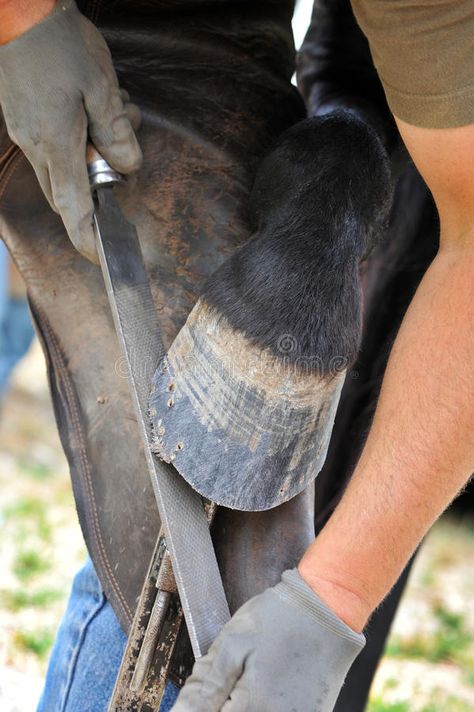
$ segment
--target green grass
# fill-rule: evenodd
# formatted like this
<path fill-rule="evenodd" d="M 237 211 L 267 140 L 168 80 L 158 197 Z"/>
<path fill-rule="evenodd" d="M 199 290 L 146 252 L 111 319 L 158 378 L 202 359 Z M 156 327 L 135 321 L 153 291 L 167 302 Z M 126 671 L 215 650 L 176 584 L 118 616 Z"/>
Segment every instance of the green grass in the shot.
<path fill-rule="evenodd" d="M 64 597 L 64 593 L 58 590 L 46 588 L 31 592 L 23 589 L 9 590 L 4 590 L 0 591 L 0 602 L 3 607 L 13 612 L 16 612 L 22 609 L 30 607 L 37 608 L 45 608 L 56 602 Z"/>
<path fill-rule="evenodd" d="M 4 508 L 3 513 L 6 520 L 13 518 L 29 518 L 33 517 L 36 518 L 44 515 L 45 505 L 41 499 L 30 497 L 26 497 L 18 500 L 14 503 Z"/>
<path fill-rule="evenodd" d="M 18 458 L 17 463 L 21 473 L 37 481 L 43 481 L 49 479 L 55 474 L 55 470 L 50 465 L 34 459 L 28 458 Z"/>
<path fill-rule="evenodd" d="M 433 701 L 433 702 L 422 708 L 421 712 L 472 712 L 472 705 L 461 699 L 453 697 L 450 697 L 438 703 Z"/>
<path fill-rule="evenodd" d="M 34 653 L 39 659 L 45 659 L 53 643 L 54 637 L 54 633 L 50 629 L 42 628 L 32 631 L 18 630 L 15 634 L 15 644 L 21 649 Z"/>
<path fill-rule="evenodd" d="M 465 675 L 465 680 L 468 685 L 474 686 L 474 670 L 472 669 L 471 668 Z"/>
<path fill-rule="evenodd" d="M 470 661 L 469 649 L 474 643 L 474 636 L 467 628 L 464 615 L 447 610 L 443 605 L 436 603 L 433 612 L 437 625 L 437 629 L 433 635 L 416 635 L 404 640 L 396 638 L 392 639 L 387 648 L 387 655 L 392 657 L 423 658 L 433 663 L 450 662 L 465 665 Z"/>
<path fill-rule="evenodd" d="M 418 712 L 472 712 L 472 705 L 459 698 L 450 696 L 450 697 L 439 702 L 433 699 L 426 705 L 421 708 L 417 707 Z M 413 708 L 409 701 L 404 701 L 386 702 L 379 698 L 370 701 L 366 712 L 413 712 Z"/>
<path fill-rule="evenodd" d="M 439 603 L 435 608 L 434 613 L 439 625 L 439 629 L 435 635 L 435 644 L 430 658 L 433 662 L 444 661 L 460 662 L 460 656 L 474 640 L 474 636 L 469 631 L 466 626 L 465 618 L 462 614 L 450 612 Z"/>
<path fill-rule="evenodd" d="M 395 702 L 391 703 L 385 702 L 378 698 L 370 701 L 367 712 L 411 712 L 408 703 L 404 701 Z"/>
<path fill-rule="evenodd" d="M 35 550 L 29 549 L 18 552 L 13 562 L 12 570 L 21 582 L 27 582 L 39 575 L 47 571 L 51 568 L 51 564 L 48 560 Z"/>
<path fill-rule="evenodd" d="M 21 527 L 18 531 L 22 531 L 24 536 L 33 528 L 34 533 L 42 540 L 49 543 L 52 538 L 52 529 L 48 519 L 48 504 L 38 498 L 30 497 L 25 497 L 18 500 L 14 503 L 4 508 L 3 513 L 3 518 L 5 522 L 14 520 Z"/>

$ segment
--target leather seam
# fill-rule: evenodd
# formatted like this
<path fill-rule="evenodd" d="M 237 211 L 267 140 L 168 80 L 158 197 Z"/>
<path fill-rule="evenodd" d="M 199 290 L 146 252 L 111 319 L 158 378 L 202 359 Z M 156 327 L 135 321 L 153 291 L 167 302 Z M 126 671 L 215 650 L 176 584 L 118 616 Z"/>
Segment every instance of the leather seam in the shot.
<path fill-rule="evenodd" d="M 0 156 L 0 163 L 4 162 L 8 162 L 11 158 L 12 157 L 7 154 L 11 154 L 13 151 L 14 153 L 15 145 L 13 142 L 9 141 L 7 146 L 6 148 Z"/>
<path fill-rule="evenodd" d="M 21 160 L 25 157 L 19 148 L 12 144 L 12 146 L 18 150 L 13 150 L 4 169 L 0 173 L 0 199 L 2 198 L 10 180 L 21 162 Z"/>
<path fill-rule="evenodd" d="M 103 562 L 109 574 L 110 581 L 131 620 L 131 612 L 127 603 L 119 587 L 114 575 L 104 547 L 98 516 L 94 491 L 92 485 L 90 466 L 85 450 L 85 442 L 78 415 L 77 408 L 72 390 L 69 381 L 67 372 L 61 358 L 60 369 L 66 388 L 68 398 L 67 402 L 70 403 L 70 414 L 72 418 L 72 424 L 80 445 L 79 452 L 83 470 L 86 476 L 86 481 L 89 499 L 92 505 L 91 509 L 93 516 L 93 526 Z M 58 344 L 55 335 L 47 323 L 47 328 L 56 350 L 58 352 Z"/>
<path fill-rule="evenodd" d="M 101 9 L 102 1 L 100 0 L 91 0 L 86 7 L 84 13 L 94 24 L 97 24 L 98 17 Z"/>
<path fill-rule="evenodd" d="M 86 453 L 85 442 L 82 429 L 79 420 L 74 394 L 71 388 L 67 371 L 64 366 L 64 360 L 55 335 L 41 308 L 35 307 L 41 316 L 43 325 L 48 334 L 56 356 L 56 363 L 66 389 L 68 410 L 74 432 L 78 440 L 79 446 L 79 455 L 81 467 L 86 485 L 86 494 L 91 506 L 90 510 L 92 514 L 92 526 L 99 551 L 99 555 L 109 577 L 109 581 L 121 604 L 127 619 L 131 622 L 132 614 L 129 606 L 118 585 L 106 553 L 98 518 L 95 496 L 92 485 L 90 467 Z"/>
<path fill-rule="evenodd" d="M 91 506 L 93 532 L 98 546 L 100 558 L 107 572 L 110 584 L 115 592 L 127 619 L 131 622 L 132 614 L 129 606 L 118 585 L 106 553 L 99 524 L 95 497 L 92 485 L 90 467 L 85 450 L 84 436 L 79 421 L 74 395 L 71 389 L 67 372 L 64 367 L 63 358 L 56 337 L 49 324 L 48 320 L 40 308 L 35 304 L 37 311 L 41 314 L 44 327 L 48 333 L 55 352 L 56 362 L 66 390 L 68 409 L 73 429 L 79 443 L 79 455 L 81 467 L 86 485 L 86 495 Z M 6 167 L 0 173 L 0 199 L 1 199 L 14 173 L 25 156 L 15 144 L 11 143 L 2 155 L 2 160 L 10 151 L 12 155 L 8 157 Z M 101 1 L 94 0 L 89 12 L 92 19 L 96 19 L 100 10 Z"/>

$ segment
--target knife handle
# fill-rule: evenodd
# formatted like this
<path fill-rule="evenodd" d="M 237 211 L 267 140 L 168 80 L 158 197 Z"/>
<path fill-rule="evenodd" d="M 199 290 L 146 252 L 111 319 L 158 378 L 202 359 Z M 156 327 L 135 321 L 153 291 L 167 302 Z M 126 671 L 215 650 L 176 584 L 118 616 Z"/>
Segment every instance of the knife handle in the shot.
<path fill-rule="evenodd" d="M 89 179 L 89 184 L 92 190 L 94 190 L 101 186 L 120 184 L 125 182 L 124 177 L 110 166 L 89 140 L 86 149 L 86 160 Z"/>

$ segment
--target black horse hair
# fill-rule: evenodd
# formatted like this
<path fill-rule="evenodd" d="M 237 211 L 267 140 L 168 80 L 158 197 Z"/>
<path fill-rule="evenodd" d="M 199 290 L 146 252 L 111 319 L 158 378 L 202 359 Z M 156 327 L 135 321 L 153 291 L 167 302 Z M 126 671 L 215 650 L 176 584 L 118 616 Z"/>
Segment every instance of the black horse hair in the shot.
<path fill-rule="evenodd" d="M 213 274 L 208 281 L 203 294 L 205 301 L 226 318 L 232 327 L 244 333 L 250 342 L 304 367 L 316 368 L 324 375 L 353 361 L 358 353 L 361 334 L 361 294 L 359 282 L 359 265 L 385 232 L 392 194 L 388 159 L 382 144 L 373 130 L 349 112 L 338 112 L 324 117 L 305 119 L 287 130 L 260 164 L 250 198 L 250 210 L 253 234 L 249 241 Z"/>

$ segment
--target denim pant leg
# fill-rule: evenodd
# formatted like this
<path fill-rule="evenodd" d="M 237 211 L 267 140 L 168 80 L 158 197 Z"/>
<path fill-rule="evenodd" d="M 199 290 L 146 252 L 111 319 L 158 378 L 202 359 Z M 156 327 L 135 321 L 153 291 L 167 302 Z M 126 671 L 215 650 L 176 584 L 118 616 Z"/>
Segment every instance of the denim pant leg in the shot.
<path fill-rule="evenodd" d="M 126 638 L 110 605 L 105 598 L 91 561 L 89 559 L 75 577 L 67 609 L 59 629 L 49 663 L 45 687 L 36 712 L 106 712 L 126 642 Z M 159 712 L 169 712 L 176 699 L 178 690 L 169 682 Z"/>
<path fill-rule="evenodd" d="M 34 330 L 26 298 L 14 298 L 9 295 L 9 264 L 8 253 L 4 244 L 0 239 L 0 400 L 4 397 L 12 371 L 20 359 L 24 356 L 30 345 L 34 336 Z"/>

